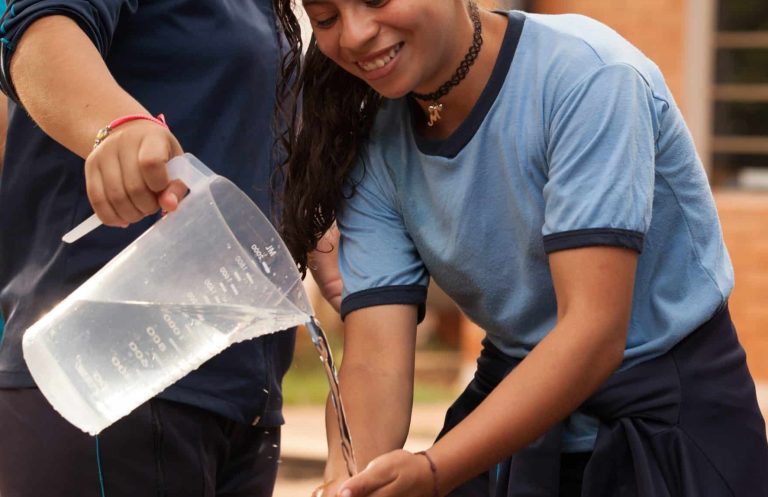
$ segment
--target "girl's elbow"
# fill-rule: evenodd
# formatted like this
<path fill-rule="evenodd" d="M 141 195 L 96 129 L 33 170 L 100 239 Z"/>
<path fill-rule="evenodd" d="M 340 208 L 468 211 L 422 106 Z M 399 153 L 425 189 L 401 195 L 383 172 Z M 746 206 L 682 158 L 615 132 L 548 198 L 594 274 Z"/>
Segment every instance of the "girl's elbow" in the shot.
<path fill-rule="evenodd" d="M 603 351 L 603 355 L 606 367 L 611 373 L 619 368 L 623 362 L 626 348 L 627 330 L 627 326 L 617 326 L 607 333 L 607 338 L 604 344 Z"/>

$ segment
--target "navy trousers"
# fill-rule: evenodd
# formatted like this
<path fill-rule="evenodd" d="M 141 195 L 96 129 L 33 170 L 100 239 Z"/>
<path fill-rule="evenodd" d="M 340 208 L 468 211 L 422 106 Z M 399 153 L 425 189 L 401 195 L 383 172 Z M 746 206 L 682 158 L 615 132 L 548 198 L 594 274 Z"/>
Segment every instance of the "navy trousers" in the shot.
<path fill-rule="evenodd" d="M 280 428 L 263 428 L 240 424 L 204 410 L 170 401 L 153 399 L 102 432 L 97 439 L 86 434 L 71 425 L 53 410 L 37 389 L 0 390 L 0 497 L 271 497 L 276 477 L 280 439 Z"/>
<path fill-rule="evenodd" d="M 452 492 L 450 497 L 563 497 L 577 495 L 588 497 L 768 497 L 768 447 L 764 420 L 758 408 L 754 383 L 747 369 L 745 353 L 738 342 L 728 309 L 725 307 L 666 354 L 612 375 L 600 389 L 581 406 L 581 410 L 599 419 L 601 424 L 592 454 L 564 455 L 561 449 L 561 427 L 557 426 L 530 445 Z M 486 340 L 474 379 L 447 413 L 443 434 L 465 418 L 519 362 L 507 357 Z"/>

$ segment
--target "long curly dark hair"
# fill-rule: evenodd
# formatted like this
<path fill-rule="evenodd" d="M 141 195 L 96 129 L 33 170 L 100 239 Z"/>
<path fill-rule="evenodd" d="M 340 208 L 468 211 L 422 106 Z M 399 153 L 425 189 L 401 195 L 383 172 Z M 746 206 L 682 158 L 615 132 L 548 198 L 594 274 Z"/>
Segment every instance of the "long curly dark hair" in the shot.
<path fill-rule="evenodd" d="M 276 119 L 277 123 L 277 147 L 284 159 L 273 178 L 273 197 L 280 212 L 279 230 L 302 274 L 306 274 L 308 253 L 316 248 L 318 241 L 335 221 L 338 208 L 348 190 L 348 175 L 354 166 L 369 135 L 382 98 L 364 82 L 348 73 L 320 52 L 313 36 L 303 61 L 300 26 L 293 12 L 293 0 L 273 0 L 273 7 L 283 34 L 287 40 L 287 46 L 282 56 L 277 93 Z"/>

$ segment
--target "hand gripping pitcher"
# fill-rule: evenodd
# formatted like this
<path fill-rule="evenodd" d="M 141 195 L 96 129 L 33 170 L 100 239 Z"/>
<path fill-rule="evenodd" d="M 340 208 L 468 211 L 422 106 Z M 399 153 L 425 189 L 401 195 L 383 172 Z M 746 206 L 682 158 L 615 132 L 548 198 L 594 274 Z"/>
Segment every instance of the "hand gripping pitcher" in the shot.
<path fill-rule="evenodd" d="M 176 211 L 163 218 L 29 329 L 23 339 L 24 357 L 37 385 L 56 410 L 72 424 L 93 435 L 125 415 L 233 343 L 306 323 L 313 325 L 312 311 L 294 262 L 273 227 L 250 199 L 231 182 L 217 175 L 190 154 L 173 159 L 168 165 L 170 177 L 181 179 L 191 190 Z M 308 325 L 315 341 L 318 329 Z"/>

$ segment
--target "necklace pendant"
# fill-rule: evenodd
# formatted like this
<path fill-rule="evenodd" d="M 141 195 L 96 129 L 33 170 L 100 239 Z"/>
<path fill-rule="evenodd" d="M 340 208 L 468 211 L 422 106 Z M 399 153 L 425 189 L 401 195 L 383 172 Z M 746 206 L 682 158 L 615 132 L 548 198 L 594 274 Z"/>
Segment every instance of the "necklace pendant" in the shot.
<path fill-rule="evenodd" d="M 443 104 L 436 102 L 431 103 L 428 108 L 429 116 L 428 126 L 431 127 L 438 121 L 441 119 L 441 113 L 444 108 Z"/>

